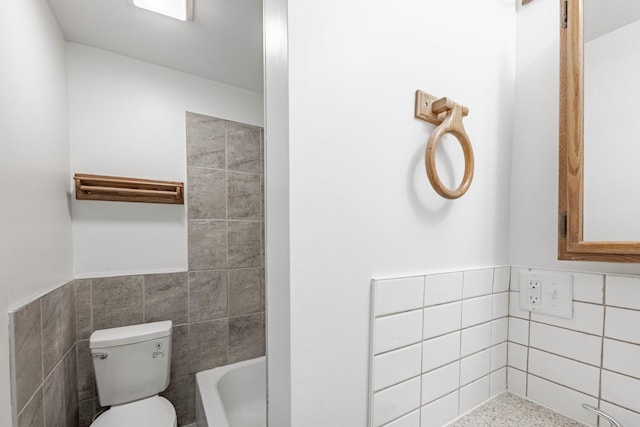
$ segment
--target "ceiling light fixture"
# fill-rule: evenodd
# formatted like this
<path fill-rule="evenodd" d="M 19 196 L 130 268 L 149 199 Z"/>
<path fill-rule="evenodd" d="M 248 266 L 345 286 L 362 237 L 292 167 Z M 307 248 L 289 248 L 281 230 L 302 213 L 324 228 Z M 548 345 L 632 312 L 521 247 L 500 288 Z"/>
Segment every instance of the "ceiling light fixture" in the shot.
<path fill-rule="evenodd" d="M 184 21 L 193 21 L 193 0 L 132 0 L 133 4 L 137 7 Z"/>

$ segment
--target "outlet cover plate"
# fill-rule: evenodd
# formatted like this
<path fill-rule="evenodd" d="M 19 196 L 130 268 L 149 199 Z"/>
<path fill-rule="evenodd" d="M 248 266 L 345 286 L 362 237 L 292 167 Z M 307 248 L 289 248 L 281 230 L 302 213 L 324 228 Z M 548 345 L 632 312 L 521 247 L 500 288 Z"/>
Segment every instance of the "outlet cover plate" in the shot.
<path fill-rule="evenodd" d="M 573 315 L 573 275 L 569 273 L 551 272 L 533 271 L 520 271 L 519 283 L 520 285 L 520 309 L 534 313 L 543 314 L 568 319 L 572 319 Z M 534 299 L 536 303 L 532 303 L 531 292 L 536 292 L 539 297 Z M 535 283 L 538 288 L 534 291 L 530 285 Z"/>

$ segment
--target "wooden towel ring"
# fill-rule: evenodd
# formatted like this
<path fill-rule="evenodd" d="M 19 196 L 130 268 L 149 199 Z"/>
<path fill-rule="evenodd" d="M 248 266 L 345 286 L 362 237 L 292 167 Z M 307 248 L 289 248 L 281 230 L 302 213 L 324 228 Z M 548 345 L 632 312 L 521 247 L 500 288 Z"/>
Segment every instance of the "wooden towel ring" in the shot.
<path fill-rule="evenodd" d="M 434 190 L 441 196 L 448 199 L 457 199 L 466 193 L 470 186 L 474 175 L 474 155 L 470 140 L 463 126 L 462 118 L 468 114 L 468 109 L 446 98 L 437 99 L 419 90 L 416 94 L 416 117 L 438 125 L 429 138 L 425 152 L 425 165 L 427 176 Z M 465 162 L 465 168 L 463 178 L 459 186 L 454 190 L 447 188 L 441 181 L 437 172 L 435 153 L 442 137 L 448 133 L 454 135 L 460 143 L 463 151 Z"/>

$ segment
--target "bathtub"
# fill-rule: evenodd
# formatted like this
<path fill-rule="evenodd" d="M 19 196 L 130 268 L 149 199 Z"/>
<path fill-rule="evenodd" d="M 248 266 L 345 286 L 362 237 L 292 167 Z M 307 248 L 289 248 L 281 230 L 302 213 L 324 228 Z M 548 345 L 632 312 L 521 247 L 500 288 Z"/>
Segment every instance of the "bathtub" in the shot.
<path fill-rule="evenodd" d="M 266 361 L 265 357 L 258 358 L 196 373 L 196 419 L 197 427 L 266 427 Z"/>

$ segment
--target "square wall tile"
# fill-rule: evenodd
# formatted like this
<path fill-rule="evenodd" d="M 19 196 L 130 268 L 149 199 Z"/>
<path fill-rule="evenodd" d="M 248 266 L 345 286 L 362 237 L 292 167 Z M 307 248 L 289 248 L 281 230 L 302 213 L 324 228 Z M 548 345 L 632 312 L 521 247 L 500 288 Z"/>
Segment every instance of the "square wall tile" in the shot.
<path fill-rule="evenodd" d="M 374 394 L 373 403 L 373 425 L 377 427 L 381 426 L 414 410 L 420 408 L 420 379 L 416 378 L 383 390 Z"/>
<path fill-rule="evenodd" d="M 257 313 L 263 310 L 262 280 L 263 272 L 263 268 L 247 268 L 243 269 L 229 269 L 227 273 L 228 275 L 228 308 L 230 316 L 237 316 Z"/>
<path fill-rule="evenodd" d="M 488 349 L 462 359 L 460 362 L 460 386 L 468 384 L 490 373 L 491 357 L 490 359 L 491 353 L 490 349 Z"/>
<path fill-rule="evenodd" d="M 463 293 L 463 299 L 490 294 L 493 292 L 493 279 L 494 269 L 482 269 L 480 270 L 470 270 L 464 272 Z"/>
<path fill-rule="evenodd" d="M 262 216 L 262 202 L 263 198 L 262 185 L 262 176 L 257 174 L 251 174 L 229 171 L 227 174 L 227 219 L 250 220 L 260 220 Z"/>
<path fill-rule="evenodd" d="M 530 346 L 542 350 L 593 365 L 600 365 L 601 354 L 602 338 L 594 336 L 550 326 L 539 324 L 532 321 L 531 325 Z"/>
<path fill-rule="evenodd" d="M 95 279 L 92 280 L 93 324 L 96 330 L 130 325 L 135 324 L 143 323 L 143 276 L 125 276 L 121 277 L 115 277 Z"/>
<path fill-rule="evenodd" d="M 43 381 L 42 343 L 41 326 L 41 301 L 39 299 L 30 303 L 13 314 L 13 340 L 15 355 L 15 366 L 13 366 L 15 378 L 17 412 L 20 412 Z"/>
<path fill-rule="evenodd" d="M 171 371 L 171 378 L 176 378 L 189 375 L 189 325 L 173 326 L 172 337 Z"/>
<path fill-rule="evenodd" d="M 422 308 L 422 304 L 424 292 L 424 276 L 416 276 L 407 278 L 384 280 L 376 280 L 372 283 L 375 288 L 375 306 L 374 308 L 375 316 L 379 316 L 397 313 Z"/>
<path fill-rule="evenodd" d="M 462 302 L 457 302 L 455 303 L 445 304 L 424 309 L 424 323 L 423 338 L 427 339 L 452 332 L 461 328 Z"/>
<path fill-rule="evenodd" d="M 640 277 L 630 277 L 606 275 L 606 304 L 609 306 L 613 306 L 640 310 Z"/>
<path fill-rule="evenodd" d="M 449 302 L 457 301 L 462 298 L 463 274 L 462 272 L 455 272 L 457 273 L 438 274 L 425 276 L 425 284 L 424 305 L 425 307 Z"/>
<path fill-rule="evenodd" d="M 46 414 L 46 422 L 47 426 L 66 426 L 66 416 L 65 412 L 66 406 L 65 402 L 64 381 L 64 364 L 59 364 L 52 372 L 43 384 L 44 413 Z"/>
<path fill-rule="evenodd" d="M 491 323 L 485 323 L 485 324 L 462 330 L 461 345 L 461 356 L 463 357 L 482 350 L 489 348 L 491 344 Z"/>
<path fill-rule="evenodd" d="M 482 323 L 492 321 L 492 308 L 493 296 L 491 295 L 481 297 L 464 300 L 462 303 L 462 326 L 463 328 Z"/>
<path fill-rule="evenodd" d="M 549 380 L 592 396 L 597 397 L 599 393 L 600 369 L 596 367 L 588 365 L 571 360 L 534 349 L 530 349 L 529 356 L 528 372 L 539 377 Z"/>
<path fill-rule="evenodd" d="M 459 413 L 458 410 L 459 402 L 457 390 L 421 408 L 421 427 L 441 427 L 447 424 L 457 418 Z"/>
<path fill-rule="evenodd" d="M 18 415 L 17 427 L 44 427 L 44 416 L 43 393 L 42 388 L 40 388 L 28 404 Z"/>
<path fill-rule="evenodd" d="M 260 222 L 250 221 L 227 221 L 227 228 L 228 256 L 228 265 L 231 268 L 244 267 L 262 267 L 262 230 Z"/>
<path fill-rule="evenodd" d="M 187 193 L 188 215 L 189 219 L 226 219 L 227 215 L 227 172 L 222 170 L 190 166 L 187 169 Z"/>
<path fill-rule="evenodd" d="M 91 356 L 89 344 L 89 340 L 78 341 L 76 345 L 77 357 L 77 386 L 78 400 L 81 401 L 95 397 L 95 381 L 93 363 Z"/>
<path fill-rule="evenodd" d="M 188 220 L 188 258 L 189 270 L 209 270 L 227 267 L 227 225 L 226 221 L 209 220 Z"/>
<path fill-rule="evenodd" d="M 374 357 L 373 382 L 373 387 L 374 391 L 378 391 L 382 389 L 402 382 L 417 376 L 421 374 L 421 359 L 422 355 L 420 345 L 420 343 L 412 346 L 389 352 Z"/>
<path fill-rule="evenodd" d="M 490 393 L 490 376 L 486 376 L 460 389 L 460 404 L 459 411 L 461 415 L 468 412 L 489 399 Z"/>
<path fill-rule="evenodd" d="M 455 362 L 425 374 L 422 377 L 422 403 L 423 405 L 431 402 L 459 388 L 460 372 L 460 361 Z"/>
<path fill-rule="evenodd" d="M 229 341 L 229 327 L 227 319 L 198 323 L 193 323 L 189 325 L 189 361 L 190 373 L 194 374 L 200 371 L 213 368 L 224 365 L 228 363 L 227 357 Z"/>
<path fill-rule="evenodd" d="M 422 343 L 422 372 L 426 372 L 445 365 L 454 361 L 460 358 L 460 337 L 461 335 L 459 331 L 450 334 L 428 340 Z"/>
<path fill-rule="evenodd" d="M 237 171 L 249 173 L 258 174 L 262 172 L 261 134 L 261 128 L 249 125 L 228 121 L 227 124 L 227 169 Z"/>
<path fill-rule="evenodd" d="M 229 318 L 229 339 L 228 362 L 233 363 L 251 359 L 265 355 L 265 325 L 263 312 L 244 316 Z"/>
<path fill-rule="evenodd" d="M 77 323 L 75 281 L 73 281 L 66 284 L 61 288 L 62 294 L 62 339 L 63 343 L 62 350 L 63 354 L 67 352 L 75 343 L 77 339 Z"/>
<path fill-rule="evenodd" d="M 226 142 L 225 137 L 226 125 L 224 120 L 194 113 L 186 112 L 186 119 L 187 164 L 190 166 L 197 166 L 211 168 L 224 169 L 225 165 L 226 149 L 225 151 Z"/>
<path fill-rule="evenodd" d="M 170 320 L 176 325 L 183 324 L 188 322 L 188 272 L 182 272 L 180 273 L 160 274 L 144 275 L 144 292 L 145 322 L 152 322 Z"/>
<path fill-rule="evenodd" d="M 376 319 L 375 322 L 374 348 L 374 353 L 378 354 L 420 342 L 422 337 L 422 309 L 410 312 L 402 313 Z"/>
<path fill-rule="evenodd" d="M 227 316 L 227 270 L 209 270 L 207 271 L 190 271 L 188 275 L 189 297 L 189 322 L 198 322 L 212 320 Z"/>
<path fill-rule="evenodd" d="M 175 408 L 178 422 L 178 425 L 183 426 L 194 423 L 195 421 L 195 379 L 194 375 L 188 375 L 172 380 L 169 385 L 168 389 L 161 393 L 161 395 L 169 400 Z"/>

